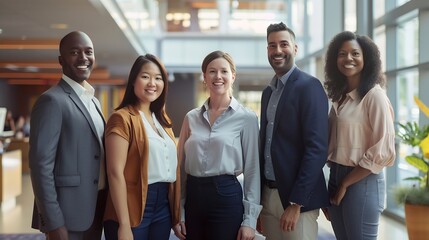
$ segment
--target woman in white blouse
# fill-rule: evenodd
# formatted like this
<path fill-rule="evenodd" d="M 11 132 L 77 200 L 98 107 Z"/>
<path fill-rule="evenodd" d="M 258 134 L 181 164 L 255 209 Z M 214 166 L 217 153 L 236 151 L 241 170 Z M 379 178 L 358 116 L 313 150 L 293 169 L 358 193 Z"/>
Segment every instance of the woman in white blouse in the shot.
<path fill-rule="evenodd" d="M 187 113 L 183 122 L 178 145 L 178 158 L 181 165 L 182 204 L 182 222 L 174 227 L 177 238 L 190 240 L 220 240 L 253 239 L 255 235 L 256 223 L 261 208 L 260 201 L 260 173 L 258 155 L 258 122 L 256 114 L 243 106 L 232 96 L 231 91 L 236 75 L 235 65 L 230 55 L 221 51 L 216 51 L 207 55 L 202 64 L 202 70 L 204 77 L 204 82 L 209 92 L 210 96 L 202 106 Z M 243 189 L 236 177 L 243 172 Z"/>
<path fill-rule="evenodd" d="M 328 163 L 330 167 L 329 189 L 332 206 L 327 210 L 337 239 L 348 240 L 377 239 L 379 217 L 384 208 L 384 203 L 386 195 L 385 180 L 383 171 L 384 167 L 393 165 L 395 158 L 395 137 L 393 108 L 385 92 L 381 87 L 384 83 L 381 67 L 380 53 L 377 46 L 370 38 L 345 31 L 335 36 L 328 46 L 325 69 L 325 85 L 329 97 L 333 102 L 329 117 L 329 140 Z"/>
<path fill-rule="evenodd" d="M 168 87 L 167 72 L 165 68 L 158 58 L 150 54 L 137 57 L 131 69 L 124 97 L 120 105 L 110 117 L 107 123 L 105 133 L 107 169 L 107 174 L 109 182 L 109 193 L 105 212 L 104 233 L 107 240 L 130 240 L 134 239 L 145 240 L 169 240 L 171 227 L 179 222 L 180 185 L 176 180 L 179 176 L 175 138 L 171 128 L 172 124 L 165 111 L 165 105 Z"/>

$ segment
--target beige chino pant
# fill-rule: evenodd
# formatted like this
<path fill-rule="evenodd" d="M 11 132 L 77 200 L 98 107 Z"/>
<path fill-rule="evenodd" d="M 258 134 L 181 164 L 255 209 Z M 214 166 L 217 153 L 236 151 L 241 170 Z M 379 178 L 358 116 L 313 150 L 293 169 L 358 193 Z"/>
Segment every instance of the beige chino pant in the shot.
<path fill-rule="evenodd" d="M 263 230 L 263 235 L 266 236 L 266 240 L 317 240 L 318 234 L 318 226 L 317 219 L 319 215 L 319 209 L 301 213 L 297 223 L 294 231 L 290 232 L 283 231 L 280 227 L 280 219 L 284 211 L 277 189 L 271 189 L 264 185 L 263 189 L 261 203 L 263 208 L 260 214 L 260 219 L 262 224 Z"/>

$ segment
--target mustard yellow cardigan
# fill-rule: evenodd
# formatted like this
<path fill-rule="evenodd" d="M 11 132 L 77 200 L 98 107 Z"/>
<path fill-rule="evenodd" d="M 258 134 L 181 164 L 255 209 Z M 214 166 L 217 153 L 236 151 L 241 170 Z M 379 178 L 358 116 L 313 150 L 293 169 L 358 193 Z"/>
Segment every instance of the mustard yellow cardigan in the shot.
<path fill-rule="evenodd" d="M 129 148 L 124 173 L 127 189 L 127 201 L 131 227 L 135 227 L 139 225 L 143 217 L 146 201 L 148 185 L 148 140 L 142 120 L 138 110 L 131 106 L 127 106 L 114 112 L 109 119 L 106 125 L 105 135 L 106 137 L 113 133 L 117 134 L 129 141 Z M 169 189 L 169 200 L 173 226 L 180 221 L 180 164 L 177 164 L 176 175 L 176 182 L 170 184 Z M 109 192 L 104 216 L 104 220 L 113 220 L 118 221 L 111 197 Z M 172 128 L 165 128 L 168 135 L 176 142 Z"/>

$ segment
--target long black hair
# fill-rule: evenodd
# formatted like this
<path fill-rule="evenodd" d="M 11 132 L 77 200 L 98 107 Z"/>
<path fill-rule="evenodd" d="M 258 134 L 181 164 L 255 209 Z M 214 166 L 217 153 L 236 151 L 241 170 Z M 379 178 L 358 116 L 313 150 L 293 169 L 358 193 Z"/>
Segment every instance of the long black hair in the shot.
<path fill-rule="evenodd" d="M 129 74 L 128 81 L 123 99 L 119 106 L 114 110 L 117 110 L 130 105 L 134 106 L 138 104 L 139 98 L 135 95 L 134 88 L 135 82 L 141 70 L 142 66 L 150 62 L 151 62 L 158 66 L 161 73 L 162 79 L 164 83 L 164 87 L 162 92 L 160 96 L 154 101 L 150 105 L 150 111 L 154 112 L 156 117 L 160 123 L 164 127 L 172 127 L 172 124 L 165 110 L 166 97 L 168 90 L 168 76 L 167 71 L 165 67 L 159 59 L 155 56 L 151 54 L 147 54 L 138 57 L 135 61 L 131 69 Z"/>

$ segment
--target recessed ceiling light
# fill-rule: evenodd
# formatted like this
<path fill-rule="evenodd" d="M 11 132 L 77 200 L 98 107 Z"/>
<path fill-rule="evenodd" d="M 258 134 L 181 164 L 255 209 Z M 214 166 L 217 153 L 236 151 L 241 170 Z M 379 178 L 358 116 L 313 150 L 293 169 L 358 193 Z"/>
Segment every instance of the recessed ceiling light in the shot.
<path fill-rule="evenodd" d="M 58 23 L 54 24 L 52 24 L 51 23 L 50 28 L 55 29 L 66 29 L 68 28 L 68 24 Z"/>

